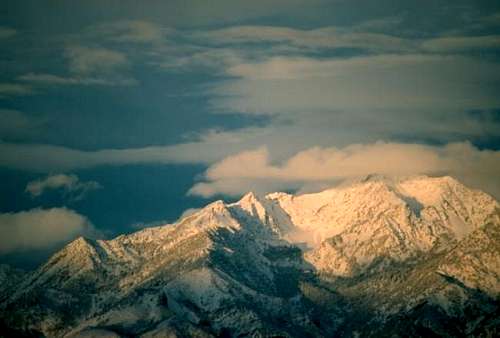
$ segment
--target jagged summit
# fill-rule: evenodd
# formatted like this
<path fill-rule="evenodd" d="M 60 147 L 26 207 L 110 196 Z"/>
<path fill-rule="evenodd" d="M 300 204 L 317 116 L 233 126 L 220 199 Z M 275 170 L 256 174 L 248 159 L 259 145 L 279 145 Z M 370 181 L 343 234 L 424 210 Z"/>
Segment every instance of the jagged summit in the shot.
<path fill-rule="evenodd" d="M 142 230 L 135 234 L 120 237 L 110 242 L 115 244 L 133 241 L 162 243 L 178 237 L 174 244 L 194 234 L 198 235 L 224 227 L 232 231 L 260 231 L 269 230 L 271 234 L 293 243 L 306 243 L 309 249 L 315 249 L 309 258 L 319 265 L 330 264 L 334 261 L 330 238 L 336 238 L 343 243 L 343 249 L 334 248 L 342 251 L 341 255 L 349 255 L 349 260 L 369 262 L 386 252 L 392 259 L 406 259 L 410 256 L 446 245 L 452 241 L 461 239 L 486 222 L 498 222 L 498 203 L 490 196 L 482 192 L 469 189 L 450 176 L 439 177 L 417 176 L 402 178 L 392 178 L 381 175 L 369 175 L 365 178 L 349 185 L 329 189 L 321 192 L 301 195 L 293 195 L 285 193 L 272 193 L 262 197 L 250 191 L 238 201 L 227 205 L 221 200 L 213 202 L 197 212 L 182 219 L 176 224 Z M 94 245 L 88 240 L 79 238 L 62 250 L 82 254 L 96 255 Z M 328 260 L 317 258 L 328 250 Z M 373 251 L 363 249 L 369 244 Z M 350 244 L 350 237 L 356 242 Z M 347 273 L 338 271 L 342 275 Z M 353 251 L 348 253 L 342 250 Z"/>
<path fill-rule="evenodd" d="M 500 209 L 497 201 L 481 191 L 469 189 L 454 178 L 420 176 L 395 179 L 377 175 L 371 175 L 364 179 L 320 192 L 300 195 L 273 193 L 262 196 L 250 192 L 234 203 L 214 202 L 175 223 L 142 230 L 107 241 L 78 238 L 57 253 L 36 271 L 28 275 L 0 306 L 0 313 L 15 313 L 17 318 L 25 318 L 31 327 L 49 336 L 77 335 L 94 329 L 113 332 L 118 327 L 129 335 L 139 336 L 175 334 L 186 336 L 216 336 L 228 331 L 232 335 L 335 336 L 355 329 L 344 326 L 356 304 L 365 310 L 372 307 L 375 328 L 389 321 L 388 316 L 404 310 L 410 316 L 422 316 L 409 311 L 424 301 L 430 311 L 441 311 L 445 317 L 464 312 L 467 304 L 477 304 L 472 312 L 482 316 L 496 306 L 491 302 L 500 292 L 500 237 Z M 420 281 L 409 289 L 399 278 Z M 34 309 L 28 299 L 40 299 L 42 303 Z M 335 293 L 329 292 L 329 285 L 335 285 Z M 477 305 L 487 300 L 488 308 Z"/>

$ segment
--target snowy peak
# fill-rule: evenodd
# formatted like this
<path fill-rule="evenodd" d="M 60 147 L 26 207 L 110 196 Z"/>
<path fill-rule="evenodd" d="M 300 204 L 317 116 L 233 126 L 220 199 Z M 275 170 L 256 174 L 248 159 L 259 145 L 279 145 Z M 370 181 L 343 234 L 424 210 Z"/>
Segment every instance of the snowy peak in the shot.
<path fill-rule="evenodd" d="M 214 202 L 175 223 L 145 229 L 109 240 L 76 239 L 49 259 L 47 263 L 24 278 L 14 293 L 6 292 L 0 307 L 0 314 L 13 313 L 10 325 L 17 328 L 19 317 L 47 336 L 77 336 L 84 332 L 103 334 L 118 330 L 132 336 L 222 336 L 226 335 L 285 336 L 336 336 L 364 329 L 365 323 L 354 328 L 342 328 L 354 317 L 365 318 L 377 328 L 392 313 L 418 309 L 411 316 L 420 316 L 420 304 L 428 311 L 438 311 L 439 316 L 471 313 L 478 318 L 485 314 L 481 308 L 463 309 L 472 296 L 480 307 L 487 300 L 486 312 L 500 292 L 500 211 L 498 202 L 486 194 L 466 187 L 451 177 L 433 178 L 423 176 L 395 179 L 371 174 L 365 179 L 312 194 L 295 195 L 277 192 L 262 197 L 250 192 L 234 203 Z M 31 305 L 32 299 L 40 300 L 35 307 Z M 360 313 L 353 310 L 361 305 Z"/>
<path fill-rule="evenodd" d="M 208 228 L 227 227 L 233 229 L 239 229 L 241 225 L 237 223 L 232 216 L 230 211 L 226 205 L 223 201 L 219 200 L 212 203 L 190 217 L 190 221 L 192 225 L 196 225 L 199 229 Z"/>
<path fill-rule="evenodd" d="M 360 273 L 373 262 L 383 257 L 399 262 L 432 250 L 442 250 L 456 240 L 462 239 L 479 227 L 489 222 L 500 225 L 498 214 L 498 203 L 490 196 L 482 192 L 469 189 L 451 177 L 431 177 L 423 176 L 395 179 L 373 175 L 365 179 L 318 193 L 295 196 L 284 194 L 271 194 L 266 197 L 276 202 L 289 217 L 296 229 L 286 237 L 293 241 L 304 241 L 314 249 L 306 254 L 307 259 L 319 270 L 334 275 L 349 275 Z"/>
<path fill-rule="evenodd" d="M 164 256 L 189 243 L 199 243 L 192 249 L 195 257 L 203 257 L 216 245 L 219 231 L 226 230 L 232 233 L 248 234 L 263 241 L 285 240 L 306 249 L 306 258 L 318 270 L 329 274 L 345 276 L 360 273 L 373 262 L 382 257 L 399 262 L 432 250 L 439 251 L 464 238 L 485 223 L 500 224 L 498 202 L 488 195 L 479 191 L 469 189 L 451 177 L 430 177 L 422 176 L 399 179 L 391 179 L 383 176 L 371 175 L 365 179 L 346 185 L 311 194 L 297 195 L 274 193 L 263 196 L 250 192 L 234 203 L 226 204 L 222 201 L 216 201 L 174 224 L 145 229 L 133 234 L 119 237 L 111 241 L 94 241 L 78 238 L 50 259 L 42 271 L 58 271 L 64 268 L 69 271 L 90 271 L 111 264 L 128 264 L 139 269 L 144 260 Z"/>
<path fill-rule="evenodd" d="M 96 243 L 92 243 L 92 241 L 83 237 L 79 237 L 70 243 L 60 251 L 50 258 L 48 262 L 44 265 L 43 269 L 49 270 L 52 269 L 59 269 L 63 267 L 71 267 L 72 269 L 81 271 L 93 269 L 96 265 L 100 263 L 100 258 L 96 248 Z"/>
<path fill-rule="evenodd" d="M 249 192 L 242 197 L 239 201 L 229 206 L 234 207 L 232 208 L 238 207 L 242 210 L 247 212 L 248 214 L 253 216 L 257 218 L 264 223 L 266 222 L 267 212 L 266 208 L 265 201 L 261 200 L 255 193 Z"/>

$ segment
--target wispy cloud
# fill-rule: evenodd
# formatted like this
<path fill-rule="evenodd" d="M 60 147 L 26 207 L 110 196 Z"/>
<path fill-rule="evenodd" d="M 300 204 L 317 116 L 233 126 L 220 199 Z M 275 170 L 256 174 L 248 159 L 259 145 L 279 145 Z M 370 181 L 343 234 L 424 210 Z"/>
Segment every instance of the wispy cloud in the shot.
<path fill-rule="evenodd" d="M 276 26 L 236 26 L 213 30 L 196 32 L 191 34 L 191 38 L 201 43 L 216 46 L 230 46 L 243 47 L 252 43 L 252 48 L 259 48 L 258 43 L 267 45 L 260 46 L 269 49 L 269 44 L 280 45 L 287 45 L 301 48 L 302 54 L 312 51 L 346 48 L 353 48 L 372 53 L 422 53 L 426 52 L 439 53 L 452 53 L 485 49 L 499 49 L 500 35 L 491 35 L 463 36 L 458 33 L 450 36 L 445 35 L 435 38 L 407 38 L 389 34 L 389 27 L 399 23 L 401 19 L 395 18 L 391 20 L 378 20 L 368 21 L 355 26 L 343 27 L 330 26 L 308 30 Z"/>
<path fill-rule="evenodd" d="M 120 74 L 126 73 L 133 59 L 125 47 L 143 43 L 151 58 L 143 61 L 173 72 L 192 71 L 206 71 L 213 75 L 224 75 L 203 87 L 213 113 L 271 115 L 269 124 L 263 127 L 243 128 L 233 132 L 220 132 L 189 142 L 173 145 L 132 149 L 105 149 L 90 152 L 42 144 L 0 144 L 3 153 L 0 165 L 43 172 L 62 171 L 108 164 L 116 165 L 138 163 L 198 163 L 211 164 L 231 154 L 268 145 L 272 160 L 278 152 L 283 160 L 302 150 L 315 146 L 328 149 L 333 145 L 341 148 L 356 142 L 370 144 L 378 139 L 389 140 L 407 139 L 446 142 L 489 136 L 498 137 L 498 121 L 483 121 L 467 114 L 472 110 L 492 111 L 500 106 L 500 98 L 496 94 L 500 76 L 500 64 L 490 59 L 481 59 L 463 52 L 499 48 L 498 35 L 463 36 L 459 34 L 439 36 L 431 39 L 401 37 L 389 29 L 402 23 L 400 18 L 367 21 L 350 27 L 329 26 L 315 29 L 269 26 L 235 26 L 201 31 L 175 30 L 176 38 L 166 44 L 151 46 L 164 41 L 172 31 L 157 24 L 143 21 L 127 21 L 97 25 L 87 31 L 102 35 L 102 47 L 92 44 L 70 45 L 64 55 L 68 63 L 68 76 L 39 73 L 28 73 L 18 78 L 33 85 L 127 85 L 138 83 Z M 338 53 L 338 49 L 353 49 L 352 53 Z M 219 184 L 217 178 L 207 184 Z"/>
<path fill-rule="evenodd" d="M 85 195 L 91 191 L 102 188 L 98 182 L 90 181 L 83 182 L 74 174 L 69 175 L 67 174 L 58 174 L 45 177 L 45 178 L 32 181 L 27 184 L 25 191 L 31 194 L 32 197 L 38 197 L 49 190 L 61 190 L 65 196 L 74 201 L 79 200 L 85 197 Z"/>
<path fill-rule="evenodd" d="M 218 194 L 239 195 L 248 191 L 269 192 L 278 189 L 300 188 L 305 185 L 331 183 L 345 179 L 363 176 L 372 173 L 386 174 L 392 176 L 401 176 L 419 174 L 450 174 L 458 177 L 468 183 L 500 197 L 500 175 L 497 170 L 500 166 L 500 151 L 479 150 L 468 143 L 457 143 L 444 146 L 430 146 L 426 145 L 377 142 L 372 144 L 355 144 L 342 148 L 326 148 L 314 147 L 295 154 L 278 165 L 265 148 L 242 152 L 226 158 L 210 167 L 205 174 L 206 182 L 201 182 L 192 187 L 189 193 L 206 197 Z"/>
<path fill-rule="evenodd" d="M 93 37 L 102 38 L 112 41 L 123 43 L 161 43 L 172 30 L 172 29 L 164 27 L 156 23 L 142 20 L 127 20 L 115 22 L 103 23 L 89 27 L 85 32 Z"/>
<path fill-rule="evenodd" d="M 81 168 L 88 168 L 103 165 L 116 165 L 146 163 L 208 163 L 214 160 L 214 155 L 211 153 L 217 153 L 216 146 L 220 146 L 220 144 L 208 146 L 215 149 L 211 152 L 206 149 L 197 148 L 200 144 L 195 142 L 170 146 L 164 146 L 124 149 L 104 149 L 96 151 L 83 151 L 65 147 L 39 144 L 26 144 L 0 143 L 0 151 L 2 155 L 0 158 L 0 166 L 29 170 L 38 172 L 66 171 Z"/>
<path fill-rule="evenodd" d="M 153 163 L 196 163 L 209 164 L 219 160 L 231 153 L 239 151 L 248 146 L 246 142 L 245 131 L 236 133 L 208 131 L 208 132 L 197 136 L 193 141 L 171 145 L 136 148 L 114 149 L 104 149 L 93 151 L 84 151 L 61 146 L 42 144 L 25 144 L 0 142 L 0 166 L 16 169 L 21 169 L 36 172 L 65 172 L 80 168 L 89 168 L 104 165 L 119 165 Z M 253 138 L 258 139 L 260 134 L 249 131 Z"/>
<path fill-rule="evenodd" d="M 72 86 L 76 85 L 93 86 L 124 86 L 137 85 L 138 81 L 131 77 L 121 74 L 128 68 L 129 64 L 127 56 L 123 53 L 104 48 L 91 48 L 83 46 L 71 46 L 66 48 L 64 55 L 67 61 L 68 71 L 69 75 L 59 75 L 44 73 L 29 73 L 19 76 L 18 80 L 34 85 L 43 86 Z"/>
<path fill-rule="evenodd" d="M 287 27 L 271 26 L 237 26 L 216 30 L 195 33 L 193 37 L 215 45 L 234 44 L 263 43 L 289 44 L 297 47 L 313 49 L 356 48 L 381 52 L 390 52 L 415 50 L 417 45 L 414 41 L 386 34 L 342 28 L 332 26 L 309 30 L 296 29 Z"/>
<path fill-rule="evenodd" d="M 230 67 L 227 71 L 234 79 L 214 84 L 210 91 L 214 96 L 212 102 L 215 111 L 223 111 L 264 114 L 344 110 L 364 110 L 365 112 L 392 109 L 405 110 L 410 107 L 414 109 L 457 110 L 480 108 L 492 108 L 500 106 L 500 98 L 493 90 L 487 88 L 497 82 L 500 77 L 500 64 L 458 56 L 416 55 L 378 55 L 342 59 L 332 58 L 276 57 L 262 62 L 244 63 Z"/>
<path fill-rule="evenodd" d="M 252 52 L 245 51 L 245 52 L 230 48 L 207 48 L 194 47 L 186 49 L 184 53 L 163 59 L 154 63 L 157 65 L 163 70 L 171 72 L 193 72 L 208 71 L 215 75 L 217 74 L 224 75 L 226 69 L 230 67 L 246 61 Z M 255 51 L 256 53 L 261 54 L 261 52 Z"/>
<path fill-rule="evenodd" d="M 87 77 L 68 77 L 51 74 L 37 73 L 28 73 L 21 76 L 17 79 L 36 85 L 62 86 L 69 85 L 80 85 L 91 86 L 95 85 L 100 86 L 124 86 L 137 85 L 138 81 L 132 78 L 121 78 L 117 77 L 111 78 Z"/>
<path fill-rule="evenodd" d="M 70 46 L 66 48 L 65 55 L 67 57 L 69 65 L 69 71 L 76 74 L 82 74 L 86 75 L 104 72 L 111 72 L 129 64 L 125 54 L 112 50 L 104 48 L 92 48 L 84 46 Z"/>

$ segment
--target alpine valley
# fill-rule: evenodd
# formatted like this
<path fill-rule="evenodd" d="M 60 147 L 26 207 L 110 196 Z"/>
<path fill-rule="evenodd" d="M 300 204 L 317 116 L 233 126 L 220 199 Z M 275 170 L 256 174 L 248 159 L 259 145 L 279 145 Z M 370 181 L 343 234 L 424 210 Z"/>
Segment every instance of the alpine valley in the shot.
<path fill-rule="evenodd" d="M 8 266 L 0 267 L 0 330 L 4 336 L 89 337 L 370 337 L 391 336 L 434 337 L 494 337 L 500 335 L 500 209 L 498 202 L 486 193 L 468 188 L 453 178 L 423 176 L 393 179 L 372 175 L 362 180 L 316 193 L 299 195 L 276 193 L 260 196 L 249 193 L 236 203 L 214 202 L 175 223 L 142 230 L 110 240 L 75 239 L 35 271 L 25 274 Z"/>

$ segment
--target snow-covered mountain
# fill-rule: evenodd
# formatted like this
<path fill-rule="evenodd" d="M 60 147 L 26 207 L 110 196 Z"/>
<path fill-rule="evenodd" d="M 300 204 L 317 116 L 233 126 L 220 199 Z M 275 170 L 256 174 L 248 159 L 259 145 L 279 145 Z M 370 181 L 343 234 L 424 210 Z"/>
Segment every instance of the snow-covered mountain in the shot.
<path fill-rule="evenodd" d="M 451 177 L 419 177 L 393 179 L 372 175 L 360 181 L 313 194 L 299 195 L 277 193 L 261 196 L 249 193 L 236 203 L 215 202 L 176 223 L 143 230 L 107 241 L 78 238 L 52 257 L 38 269 L 22 278 L 19 283 L 4 283 L 0 308 L 2 328 L 10 333 L 52 336 L 141 336 L 145 337 L 186 336 L 266 336 L 316 337 L 374 335 L 454 336 L 495 334 L 499 332 L 500 260 L 500 206 L 492 197 L 480 191 L 469 189 Z"/>

